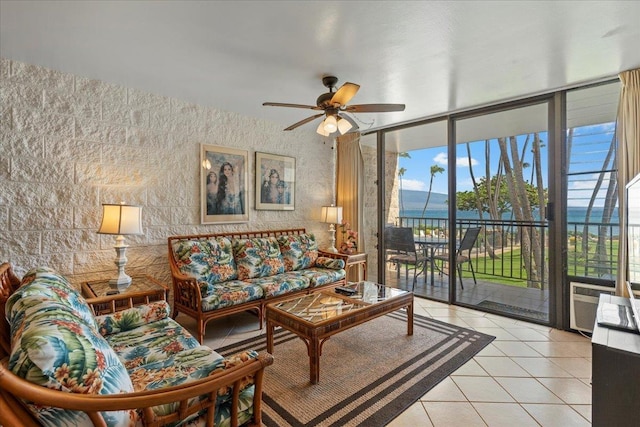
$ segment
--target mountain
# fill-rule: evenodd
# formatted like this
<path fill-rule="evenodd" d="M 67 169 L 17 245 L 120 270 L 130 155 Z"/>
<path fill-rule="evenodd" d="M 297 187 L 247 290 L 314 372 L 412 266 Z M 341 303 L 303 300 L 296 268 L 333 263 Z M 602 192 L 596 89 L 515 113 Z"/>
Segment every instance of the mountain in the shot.
<path fill-rule="evenodd" d="M 423 210 L 425 202 L 427 198 L 428 192 L 424 191 L 406 190 L 402 190 L 401 195 L 405 210 Z M 449 209 L 446 201 L 448 198 L 447 194 L 432 192 L 430 197 L 428 206 L 429 210 Z"/>

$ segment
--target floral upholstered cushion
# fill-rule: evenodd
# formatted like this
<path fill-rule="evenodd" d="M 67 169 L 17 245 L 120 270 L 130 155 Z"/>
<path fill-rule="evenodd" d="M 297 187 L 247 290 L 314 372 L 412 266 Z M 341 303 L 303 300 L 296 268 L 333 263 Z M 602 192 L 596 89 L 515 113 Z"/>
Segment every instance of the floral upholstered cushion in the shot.
<path fill-rule="evenodd" d="M 260 299 L 265 295 L 262 289 L 259 285 L 239 280 L 233 280 L 213 285 L 201 281 L 200 285 L 203 297 L 202 300 L 202 310 L 205 312 L 217 309 L 231 306 L 254 300 Z"/>
<path fill-rule="evenodd" d="M 94 327 L 89 325 L 64 303 L 33 294 L 21 297 L 15 293 L 10 299 L 18 296 L 20 302 L 12 301 L 13 311 L 11 326 L 13 344 L 9 362 L 9 369 L 18 376 L 51 389 L 84 394 L 114 394 L 133 391 L 133 385 L 123 364 L 110 346 Z M 74 425 L 91 425 L 87 415 L 83 413 L 38 405 L 30 408 L 41 424 L 47 426 Z M 103 412 L 107 425 L 112 426 L 127 425 L 136 418 L 135 411 Z"/>
<path fill-rule="evenodd" d="M 14 307 L 15 303 L 21 301 L 21 298 L 31 295 L 35 295 L 45 299 L 55 301 L 65 306 L 85 322 L 88 326 L 96 327 L 95 319 L 92 310 L 81 295 L 79 291 L 70 284 L 66 278 L 50 268 L 46 267 L 39 267 L 29 270 L 23 277 L 20 288 L 15 293 L 6 307 L 6 312 L 10 322 L 15 310 L 23 310 L 18 307 Z"/>
<path fill-rule="evenodd" d="M 217 237 L 204 240 L 199 239 L 174 241 L 172 247 L 177 264 L 181 272 L 196 279 L 196 280 L 214 284 L 238 278 L 235 259 L 234 261 L 231 241 L 225 237 Z"/>
<path fill-rule="evenodd" d="M 201 347 L 195 338 L 170 317 L 162 320 L 145 324 L 134 329 L 107 336 L 107 341 L 114 350 L 129 371 L 138 367 L 167 360 L 186 351 L 191 351 Z M 141 389 L 141 385 L 132 379 L 136 391 Z M 213 351 L 207 347 L 202 347 L 201 350 L 209 353 Z"/>
<path fill-rule="evenodd" d="M 96 316 L 96 321 L 100 333 L 104 336 L 134 329 L 140 326 L 155 322 L 169 317 L 171 308 L 166 301 L 158 301 L 134 307 L 121 311 L 100 316 Z"/>
<path fill-rule="evenodd" d="M 265 298 L 281 295 L 297 290 L 308 288 L 310 284 L 310 279 L 301 272 L 297 271 L 293 271 L 277 275 L 253 279 L 249 279 L 250 283 L 260 286 L 264 293 Z"/>
<path fill-rule="evenodd" d="M 298 235 L 284 235 L 277 238 L 285 264 L 286 271 L 290 271 L 304 269 L 313 266 L 318 256 L 318 247 L 314 234 L 305 234 Z"/>
<path fill-rule="evenodd" d="M 284 273 L 285 269 L 283 260 L 279 245 L 275 237 L 260 238 L 234 239 L 233 244 L 233 250 L 238 269 L 238 278 L 241 280 L 251 279 L 261 277 L 272 276 L 276 274 Z"/>
<path fill-rule="evenodd" d="M 344 269 L 345 265 L 344 260 L 327 257 L 318 257 L 316 261 L 315 266 L 337 270 Z"/>
<path fill-rule="evenodd" d="M 250 359 L 258 358 L 258 353 L 252 350 L 236 354 L 227 358 L 223 358 L 216 352 L 205 346 L 199 346 L 192 349 L 188 349 L 129 370 L 131 377 L 137 391 L 150 390 L 187 383 L 230 368 Z M 239 419 L 241 423 L 248 421 L 252 413 L 252 402 L 254 391 L 254 378 L 250 376 L 244 378 L 240 386 Z M 217 394 L 215 421 L 215 426 L 227 426 L 231 417 L 230 403 L 232 398 L 232 390 L 228 388 L 221 388 Z M 177 409 L 177 403 L 155 406 L 152 410 L 158 415 L 164 415 Z M 158 345 L 150 342 L 151 347 L 159 347 Z M 185 425 L 186 419 L 177 425 Z"/>
<path fill-rule="evenodd" d="M 301 273 L 307 277 L 310 281 L 310 286 L 315 287 L 320 286 L 340 280 L 345 279 L 346 273 L 344 269 L 336 269 L 317 267 L 312 267 L 301 271 Z"/>

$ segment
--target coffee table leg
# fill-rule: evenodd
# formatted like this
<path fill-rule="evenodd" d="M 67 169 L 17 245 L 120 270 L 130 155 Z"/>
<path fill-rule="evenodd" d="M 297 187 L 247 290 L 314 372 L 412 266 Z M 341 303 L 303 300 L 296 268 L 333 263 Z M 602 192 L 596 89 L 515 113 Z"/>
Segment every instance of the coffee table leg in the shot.
<path fill-rule="evenodd" d="M 407 306 L 407 320 L 408 324 L 407 325 L 407 335 L 413 335 L 413 302 Z"/>
<path fill-rule="evenodd" d="M 311 384 L 317 384 L 319 380 L 320 364 L 320 346 L 318 337 L 314 337 L 309 340 L 309 347 L 310 369 L 310 380 Z"/>
<path fill-rule="evenodd" d="M 274 326 L 272 322 L 268 320 L 267 319 L 266 325 L 267 347 L 267 352 L 273 354 L 274 346 L 274 339 L 273 335 L 274 331 Z"/>

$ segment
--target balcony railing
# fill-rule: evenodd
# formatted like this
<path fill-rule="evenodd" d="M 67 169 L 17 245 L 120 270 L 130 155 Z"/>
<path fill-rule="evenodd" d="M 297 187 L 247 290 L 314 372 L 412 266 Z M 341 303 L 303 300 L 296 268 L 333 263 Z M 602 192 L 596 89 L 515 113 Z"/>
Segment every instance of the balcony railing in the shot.
<path fill-rule="evenodd" d="M 567 275 L 584 278 L 592 278 L 614 282 L 618 270 L 619 230 L 619 225 L 599 222 L 567 222 Z"/>
<path fill-rule="evenodd" d="M 471 254 L 476 274 L 516 286 L 525 286 L 531 288 L 548 289 L 548 224 L 543 221 L 526 222 L 522 221 L 465 219 L 457 221 L 456 232 L 456 240 L 460 239 L 468 227 L 481 227 L 482 231 Z M 617 270 L 617 259 L 619 226 L 615 224 L 570 222 L 568 226 L 567 257 L 567 273 L 572 276 L 602 280 L 613 280 Z M 413 228 L 415 236 L 430 236 L 448 238 L 448 219 L 433 217 L 404 217 L 398 217 L 397 226 Z"/>

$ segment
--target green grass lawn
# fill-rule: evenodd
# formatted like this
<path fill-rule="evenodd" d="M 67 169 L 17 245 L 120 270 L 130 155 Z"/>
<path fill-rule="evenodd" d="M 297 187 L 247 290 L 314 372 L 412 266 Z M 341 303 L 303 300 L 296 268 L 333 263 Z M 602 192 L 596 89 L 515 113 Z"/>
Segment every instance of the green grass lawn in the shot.
<path fill-rule="evenodd" d="M 526 287 L 528 275 L 522 263 L 522 255 L 521 248 L 508 252 L 503 252 L 497 259 L 492 259 L 488 256 L 484 257 L 473 258 L 473 262 L 477 279 L 514 286 Z M 569 274 L 601 278 L 615 273 L 617 268 L 618 246 L 614 244 L 608 245 L 611 249 L 611 253 L 602 261 L 597 260 L 595 254 L 595 245 L 589 245 L 589 250 L 587 256 L 581 255 L 575 245 L 570 243 L 568 250 L 568 270 Z M 471 277 L 471 271 L 463 266 L 463 277 Z"/>
<path fill-rule="evenodd" d="M 504 251 L 494 259 L 487 256 L 472 257 L 477 279 L 511 286 L 527 287 L 527 280 L 528 276 L 522 262 L 522 253 L 520 247 L 510 251 Z M 604 261 L 596 262 L 595 251 L 595 245 L 589 245 L 589 252 L 586 257 L 578 253 L 575 240 L 569 242 L 568 253 L 568 270 L 569 274 L 591 277 L 601 277 L 615 271 L 617 264 L 617 255 L 618 249 L 617 245 L 609 245 L 613 248 L 610 255 Z M 471 278 L 472 274 L 467 264 L 462 264 L 463 278 Z"/>
<path fill-rule="evenodd" d="M 520 287 L 527 287 L 527 274 L 522 265 L 521 251 L 519 248 L 509 252 L 504 252 L 495 259 L 488 257 L 480 257 L 472 259 L 477 279 L 491 282 Z M 463 278 L 472 277 L 471 271 L 463 264 Z M 508 276 L 516 276 L 514 277 L 506 277 Z"/>

